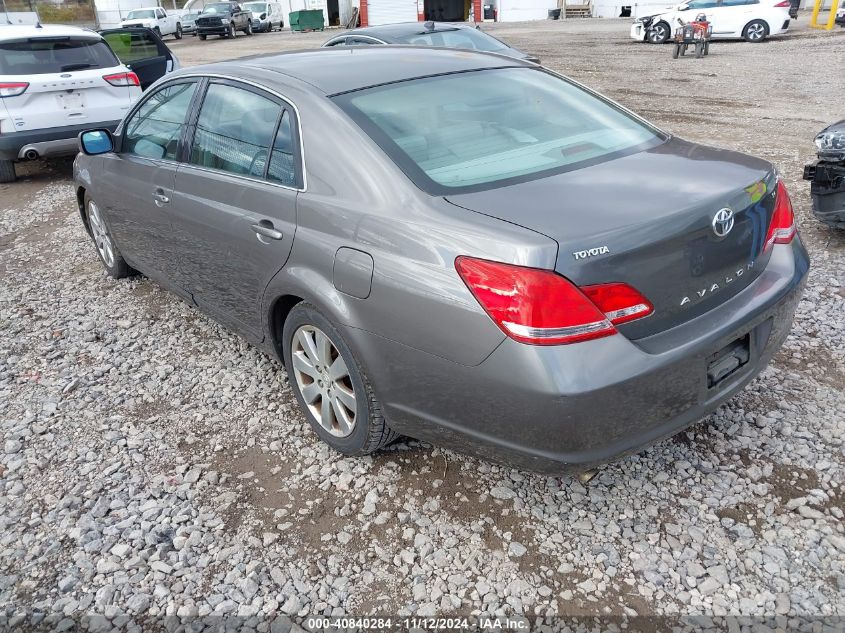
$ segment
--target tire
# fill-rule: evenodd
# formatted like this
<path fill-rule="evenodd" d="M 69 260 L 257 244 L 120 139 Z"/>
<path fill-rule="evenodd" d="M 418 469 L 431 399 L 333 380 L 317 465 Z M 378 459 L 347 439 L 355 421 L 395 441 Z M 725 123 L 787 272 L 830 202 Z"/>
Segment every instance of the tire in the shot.
<path fill-rule="evenodd" d="M 8 183 L 16 181 L 16 175 L 14 162 L 9 160 L 0 160 L 0 183 Z"/>
<path fill-rule="evenodd" d="M 183 36 L 181 24 L 177 24 L 175 35 L 175 39 L 180 40 L 181 40 Z"/>
<path fill-rule="evenodd" d="M 236 31 L 234 23 L 230 23 L 228 31 L 225 37 L 232 38 L 232 39 L 236 38 Z"/>
<path fill-rule="evenodd" d="M 704 56 L 708 56 L 709 54 L 709 50 L 710 42 L 708 41 L 707 40 L 704 44 Z"/>
<path fill-rule="evenodd" d="M 681 45 L 677 43 L 674 46 L 672 55 L 673 59 L 678 59 L 680 52 Z"/>
<path fill-rule="evenodd" d="M 695 57 L 700 59 L 704 57 L 704 49 L 705 45 L 703 41 L 701 41 L 696 43 L 695 48 Z"/>
<path fill-rule="evenodd" d="M 769 36 L 769 28 L 766 22 L 759 20 L 753 20 L 744 27 L 742 34 L 744 41 L 751 43 L 758 43 L 763 41 Z"/>
<path fill-rule="evenodd" d="M 202 41 L 206 41 L 207 37 L 207 35 L 205 34 L 198 34 L 199 39 Z"/>
<path fill-rule="evenodd" d="M 162 36 L 161 32 L 160 27 L 156 26 L 153 30 L 158 37 L 161 38 Z"/>
<path fill-rule="evenodd" d="M 118 279 L 130 276 L 133 272 L 120 253 L 111 236 L 107 226 L 103 221 L 99 205 L 86 194 L 84 201 L 86 217 L 89 231 L 99 258 L 109 276 Z"/>
<path fill-rule="evenodd" d="M 671 29 L 668 23 L 664 21 L 660 21 L 650 29 L 648 36 L 649 42 L 656 44 L 663 44 L 671 37 Z"/>
<path fill-rule="evenodd" d="M 303 412 L 315 433 L 334 450 L 349 456 L 362 456 L 380 449 L 398 437 L 385 422 L 380 404 L 375 395 L 364 371 L 335 326 L 313 305 L 304 302 L 295 305 L 286 319 L 283 330 L 283 355 L 290 385 Z M 337 367 L 337 372 L 346 372 L 336 379 L 331 377 L 329 369 Z M 354 403 L 355 412 L 350 419 L 351 408 L 347 404 Z M 327 345 L 323 344 L 321 335 L 326 337 Z M 323 394 L 328 395 L 325 407 Z M 336 395 L 342 392 L 346 395 L 342 398 Z M 322 367 L 322 371 L 316 371 L 316 366 Z M 303 397 L 303 388 L 309 393 Z"/>
<path fill-rule="evenodd" d="M 253 35 L 253 29 L 251 21 L 247 23 L 247 26 L 245 30 L 246 35 L 250 36 Z"/>

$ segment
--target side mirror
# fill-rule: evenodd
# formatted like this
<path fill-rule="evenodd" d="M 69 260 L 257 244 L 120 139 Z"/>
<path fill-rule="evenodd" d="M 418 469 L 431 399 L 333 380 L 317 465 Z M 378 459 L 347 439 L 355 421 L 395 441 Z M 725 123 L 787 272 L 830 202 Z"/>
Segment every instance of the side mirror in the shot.
<path fill-rule="evenodd" d="M 88 155 L 99 155 L 113 151 L 114 147 L 113 137 L 110 131 L 103 129 L 83 131 L 79 136 L 79 147 L 81 152 Z"/>

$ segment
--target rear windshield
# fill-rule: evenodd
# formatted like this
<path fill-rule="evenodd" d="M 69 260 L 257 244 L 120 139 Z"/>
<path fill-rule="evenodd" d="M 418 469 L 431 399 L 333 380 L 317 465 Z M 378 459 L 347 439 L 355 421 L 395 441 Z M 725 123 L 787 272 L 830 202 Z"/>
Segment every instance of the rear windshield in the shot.
<path fill-rule="evenodd" d="M 571 170 L 652 147 L 666 140 L 661 133 L 610 103 L 563 79 L 539 69 L 509 68 L 460 73 L 401 82 L 336 96 L 335 100 L 375 141 L 420 188 L 436 195 L 482 190 Z"/>
<path fill-rule="evenodd" d="M 395 38 L 398 42 L 409 45 L 442 47 L 475 50 L 490 52 L 500 51 L 507 48 L 503 43 L 493 37 L 474 29 L 453 29 L 396 36 Z"/>
<path fill-rule="evenodd" d="M 148 19 L 155 18 L 155 14 L 154 10 L 136 10 L 130 12 L 127 16 L 126 20 Z"/>
<path fill-rule="evenodd" d="M 55 38 L 34 38 L 24 41 L 14 41 L 0 42 L 0 75 L 24 75 L 57 73 L 100 68 L 112 68 L 121 64 L 103 40 L 87 39 L 77 39 L 69 37 L 57 37 Z"/>

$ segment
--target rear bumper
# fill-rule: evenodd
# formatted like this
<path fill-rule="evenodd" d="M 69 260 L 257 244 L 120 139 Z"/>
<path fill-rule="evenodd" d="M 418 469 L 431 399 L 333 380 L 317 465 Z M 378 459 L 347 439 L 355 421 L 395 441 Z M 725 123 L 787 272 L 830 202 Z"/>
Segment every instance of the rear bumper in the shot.
<path fill-rule="evenodd" d="M 23 160 L 28 150 L 34 149 L 40 158 L 77 154 L 78 148 L 77 137 L 82 131 L 98 128 L 105 128 L 113 131 L 121 121 L 108 121 L 104 122 L 88 122 L 83 125 L 68 126 L 35 130 L 26 130 L 0 135 L 0 160 Z"/>
<path fill-rule="evenodd" d="M 620 335 L 569 346 L 544 347 L 523 345 L 507 339 L 475 368 L 459 365 L 358 330 L 347 330 L 356 350 L 360 354 L 384 405 L 385 416 L 395 431 L 492 460 L 551 475 L 582 471 L 637 450 L 680 431 L 712 412 L 760 373 L 787 338 L 810 263 L 799 237 L 789 245 L 776 245 L 767 268 L 748 288 L 713 310 L 667 332 L 634 342 Z M 713 387 L 708 387 L 707 369 L 715 353 L 747 334 L 751 353 L 749 361 Z"/>

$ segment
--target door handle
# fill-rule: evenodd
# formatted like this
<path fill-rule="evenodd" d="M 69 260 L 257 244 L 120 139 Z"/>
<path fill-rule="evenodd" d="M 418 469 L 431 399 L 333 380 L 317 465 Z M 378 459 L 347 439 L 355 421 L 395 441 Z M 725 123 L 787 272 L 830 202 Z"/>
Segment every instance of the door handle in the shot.
<path fill-rule="evenodd" d="M 282 232 L 275 229 L 271 221 L 262 220 L 259 222 L 251 225 L 251 227 L 258 237 L 263 236 L 275 240 L 281 240 L 284 236 Z"/>

